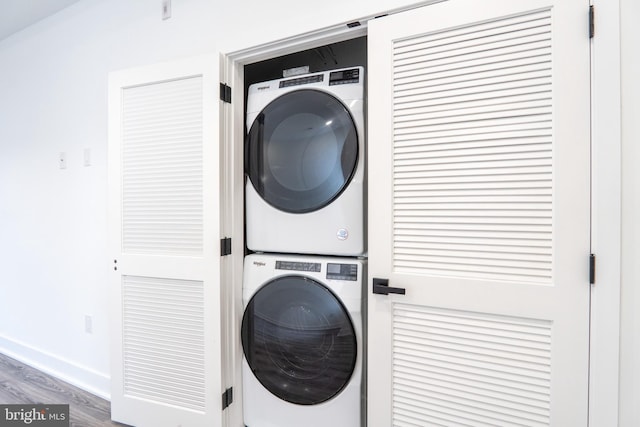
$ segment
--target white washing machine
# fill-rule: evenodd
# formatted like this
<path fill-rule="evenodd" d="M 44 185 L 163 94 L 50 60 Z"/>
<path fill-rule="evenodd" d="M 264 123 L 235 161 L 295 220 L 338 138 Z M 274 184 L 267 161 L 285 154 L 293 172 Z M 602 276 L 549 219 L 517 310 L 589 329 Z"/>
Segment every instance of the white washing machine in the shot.
<path fill-rule="evenodd" d="M 354 258 L 307 257 L 271 254 L 255 254 L 245 257 L 243 295 L 244 312 L 242 323 L 244 424 L 248 427 L 358 427 L 363 425 L 364 416 L 363 361 L 363 329 L 361 311 L 365 262 Z"/>
<path fill-rule="evenodd" d="M 365 139 L 364 134 L 364 67 L 342 69 L 315 73 L 254 84 L 249 87 L 247 105 L 247 135 L 245 147 L 245 171 L 248 178 L 246 186 L 246 223 L 247 247 L 253 251 L 357 256 L 364 253 L 366 246 L 364 228 Z"/>

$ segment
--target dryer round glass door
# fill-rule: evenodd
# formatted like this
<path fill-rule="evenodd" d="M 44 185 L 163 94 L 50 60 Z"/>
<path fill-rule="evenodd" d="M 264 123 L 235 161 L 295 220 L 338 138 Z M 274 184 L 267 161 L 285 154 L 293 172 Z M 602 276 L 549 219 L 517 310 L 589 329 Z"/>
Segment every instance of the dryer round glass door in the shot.
<path fill-rule="evenodd" d="M 262 385 L 274 395 L 288 402 L 304 405 L 312 405 L 326 401 L 337 395 L 348 384 L 355 367 L 357 352 L 355 331 L 349 314 L 336 296 L 319 282 L 300 276 L 284 276 L 273 280 L 258 290 L 247 305 L 242 322 L 242 341 L 245 358 L 251 370 Z"/>
<path fill-rule="evenodd" d="M 255 119 L 248 133 L 246 149 L 246 171 L 255 189 L 264 200 L 275 208 L 292 213 L 303 213 L 317 210 L 331 203 L 347 186 L 355 170 L 358 156 L 358 138 L 355 124 L 347 108 L 336 97 L 317 90 L 304 89 L 287 93 L 268 104 Z"/>

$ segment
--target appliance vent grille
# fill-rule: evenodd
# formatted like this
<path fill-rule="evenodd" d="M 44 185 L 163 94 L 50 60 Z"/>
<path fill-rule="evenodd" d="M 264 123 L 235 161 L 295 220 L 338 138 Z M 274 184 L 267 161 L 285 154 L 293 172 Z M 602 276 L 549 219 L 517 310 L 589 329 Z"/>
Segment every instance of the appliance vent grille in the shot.
<path fill-rule="evenodd" d="M 546 10 L 424 35 L 395 42 L 393 49 L 393 181 L 394 197 L 393 204 L 394 232 L 393 265 L 396 272 L 551 284 L 552 280 L 553 166 L 551 13 Z"/>

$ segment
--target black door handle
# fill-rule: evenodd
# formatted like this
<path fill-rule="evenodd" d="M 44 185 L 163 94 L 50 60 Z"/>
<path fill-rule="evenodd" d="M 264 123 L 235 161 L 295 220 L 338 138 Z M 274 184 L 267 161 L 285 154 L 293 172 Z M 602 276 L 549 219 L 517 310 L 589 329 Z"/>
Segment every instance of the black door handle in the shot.
<path fill-rule="evenodd" d="M 376 294 L 386 295 L 390 294 L 396 294 L 405 295 L 406 291 L 404 288 L 390 287 L 388 279 L 373 278 L 373 293 Z"/>

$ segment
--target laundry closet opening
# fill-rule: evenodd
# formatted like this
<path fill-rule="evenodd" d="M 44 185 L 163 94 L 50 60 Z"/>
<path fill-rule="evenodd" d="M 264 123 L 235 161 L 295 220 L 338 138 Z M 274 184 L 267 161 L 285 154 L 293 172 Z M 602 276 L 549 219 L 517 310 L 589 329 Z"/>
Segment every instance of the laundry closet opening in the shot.
<path fill-rule="evenodd" d="M 242 419 L 246 426 L 274 425 L 292 427 L 305 423 L 310 427 L 326 426 L 347 427 L 365 425 L 365 329 L 363 315 L 367 261 L 366 257 L 365 94 L 367 55 L 367 37 L 362 36 L 346 40 L 326 42 L 322 45 L 244 65 L 237 74 L 242 77 L 243 116 L 235 109 L 236 120 L 242 117 L 243 141 L 236 138 L 234 150 L 242 153 L 244 212 L 244 251 L 241 318 L 238 324 L 243 356 L 240 376 L 242 387 Z"/>
<path fill-rule="evenodd" d="M 244 170 L 247 182 L 245 189 L 245 251 L 357 256 L 366 253 L 364 221 L 366 200 L 360 196 L 358 200 L 359 219 L 339 218 L 335 225 L 313 234 L 306 234 L 309 229 L 322 226 L 323 218 L 334 213 L 325 211 L 322 216 L 314 217 L 315 212 L 327 207 L 339 198 L 351 200 L 351 196 L 343 197 L 344 192 L 354 191 L 351 181 L 361 182 L 359 192 L 364 193 L 365 135 L 365 91 L 367 56 L 367 37 L 363 36 L 312 48 L 250 64 L 244 66 L 243 90 L 244 118 Z M 307 243 L 285 242 L 296 237 Z M 276 223 L 287 223 L 286 227 L 273 229 Z M 352 207 L 338 206 L 342 212 Z M 341 240 L 341 244 L 335 247 L 335 239 Z M 279 212 L 271 217 L 272 208 Z"/>

